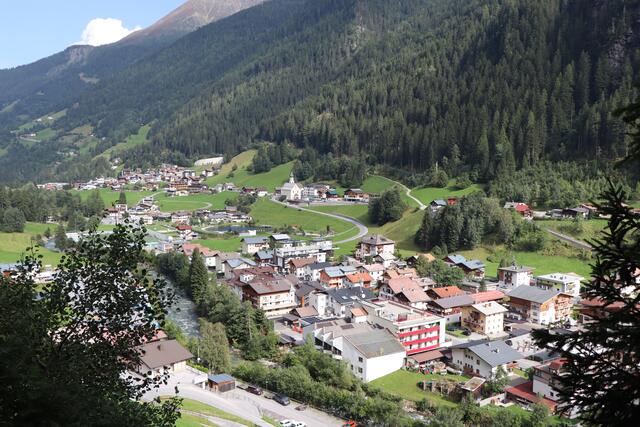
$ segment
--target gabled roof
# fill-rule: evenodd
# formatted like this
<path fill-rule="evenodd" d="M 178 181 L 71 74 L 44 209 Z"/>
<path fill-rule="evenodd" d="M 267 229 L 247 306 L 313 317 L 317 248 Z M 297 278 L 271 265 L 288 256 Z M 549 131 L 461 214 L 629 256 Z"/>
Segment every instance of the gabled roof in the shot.
<path fill-rule="evenodd" d="M 468 346 L 458 345 L 451 348 L 466 348 L 491 366 L 494 367 L 515 361 L 524 357 L 523 355 L 508 345 L 503 341 L 486 341 L 488 342 L 470 343 Z"/>
<path fill-rule="evenodd" d="M 270 251 L 258 251 L 255 255 L 256 258 L 262 261 L 271 260 L 273 257 L 273 253 Z"/>
<path fill-rule="evenodd" d="M 243 243 L 254 245 L 260 244 L 264 244 L 268 242 L 268 238 L 263 236 L 258 236 L 256 237 L 247 237 L 243 239 L 242 240 Z"/>
<path fill-rule="evenodd" d="M 357 286 L 357 287 L 337 289 L 331 289 L 327 290 L 328 295 L 334 300 L 339 303 L 347 303 L 362 300 L 368 301 L 372 300 L 376 298 L 372 291 L 370 289 Z"/>
<path fill-rule="evenodd" d="M 473 298 L 469 295 L 461 295 L 445 298 L 437 299 L 432 301 L 431 304 L 434 304 L 444 309 L 454 308 L 459 307 L 468 306 L 474 304 Z"/>
<path fill-rule="evenodd" d="M 320 270 L 325 269 L 332 266 L 332 263 L 328 262 L 322 262 L 320 263 L 315 263 L 307 265 L 306 268 L 308 268 L 311 270 Z"/>
<path fill-rule="evenodd" d="M 179 343 L 175 340 L 169 340 L 165 341 L 161 341 L 149 342 L 137 348 L 142 351 L 141 360 L 145 365 L 151 369 L 155 369 L 184 361 L 193 358 L 193 355 Z"/>
<path fill-rule="evenodd" d="M 236 268 L 242 265 L 242 264 L 246 264 L 250 266 L 256 266 L 255 262 L 249 259 L 245 258 L 233 258 L 225 261 L 231 268 Z"/>
<path fill-rule="evenodd" d="M 380 253 L 375 257 L 376 259 L 378 258 L 382 259 L 384 261 L 392 261 L 396 259 L 396 258 L 394 255 L 387 252 L 382 252 L 384 253 Z"/>
<path fill-rule="evenodd" d="M 443 206 L 447 206 L 447 202 L 445 200 L 439 199 L 435 199 L 437 200 L 433 200 L 430 204 L 432 205 Z"/>
<path fill-rule="evenodd" d="M 492 301 L 502 300 L 505 296 L 503 292 L 496 290 L 480 292 L 471 295 L 475 303 L 479 303 L 483 302 Z"/>
<path fill-rule="evenodd" d="M 314 263 L 316 262 L 316 258 L 305 258 L 301 259 L 293 259 L 289 260 L 289 263 L 293 265 L 295 269 L 300 268 L 301 268 Z"/>
<path fill-rule="evenodd" d="M 457 265 L 467 261 L 465 257 L 461 255 L 456 254 L 452 254 L 445 257 L 445 261 L 449 260 L 448 261 Z"/>
<path fill-rule="evenodd" d="M 212 374 L 208 375 L 208 380 L 216 384 L 218 384 L 226 382 L 231 382 L 235 381 L 235 378 L 227 374 L 219 374 L 215 375 Z"/>
<path fill-rule="evenodd" d="M 486 265 L 482 262 L 478 260 L 468 260 L 458 264 L 461 265 L 466 269 L 469 270 L 475 270 L 484 269 Z"/>
<path fill-rule="evenodd" d="M 272 280 L 274 281 L 249 283 L 248 286 L 253 289 L 256 294 L 261 295 L 267 294 L 289 292 L 292 286 L 291 282 L 285 279 Z"/>
<path fill-rule="evenodd" d="M 298 307 L 293 310 L 293 313 L 302 318 L 305 317 L 309 317 L 318 316 L 318 313 L 316 309 L 312 306 L 305 306 L 303 307 Z"/>
<path fill-rule="evenodd" d="M 395 295 L 403 294 L 409 302 L 418 302 L 429 301 L 430 299 L 423 290 L 420 284 L 409 278 L 403 277 L 391 279 L 386 283 Z"/>
<path fill-rule="evenodd" d="M 540 304 L 542 304 L 558 295 L 560 293 L 557 291 L 552 289 L 546 290 L 533 286 L 522 285 L 507 293 L 507 296 L 511 298 L 516 298 Z"/>
<path fill-rule="evenodd" d="M 287 240 L 291 240 L 290 236 L 287 234 L 274 234 L 270 236 L 272 239 L 278 241 Z"/>
<path fill-rule="evenodd" d="M 365 244 L 372 245 L 387 245 L 394 244 L 396 243 L 392 240 L 387 238 L 384 236 L 375 234 L 370 236 L 363 238 L 361 242 Z"/>
<path fill-rule="evenodd" d="M 526 266 L 516 266 L 512 265 L 512 266 L 503 267 L 499 267 L 497 271 L 504 271 L 518 273 L 522 272 L 526 272 L 528 273 L 532 272 L 535 268 Z"/>
<path fill-rule="evenodd" d="M 384 272 L 385 268 L 382 264 L 378 263 L 373 263 L 375 264 L 365 265 L 361 268 L 363 268 L 370 273 L 373 272 Z"/>
<path fill-rule="evenodd" d="M 430 289 L 430 292 L 434 293 L 437 298 L 445 298 L 462 295 L 466 293 L 456 286 L 446 286 L 442 287 Z"/>
<path fill-rule="evenodd" d="M 358 283 L 362 282 L 365 283 L 370 282 L 373 280 L 369 273 L 367 272 L 357 272 L 355 273 L 351 273 L 346 275 L 346 278 L 349 282 L 354 283 Z"/>
<path fill-rule="evenodd" d="M 490 302 L 485 302 L 472 305 L 473 308 L 479 312 L 487 316 L 503 313 L 509 311 L 505 307 L 499 304 L 494 301 L 488 301 Z"/>

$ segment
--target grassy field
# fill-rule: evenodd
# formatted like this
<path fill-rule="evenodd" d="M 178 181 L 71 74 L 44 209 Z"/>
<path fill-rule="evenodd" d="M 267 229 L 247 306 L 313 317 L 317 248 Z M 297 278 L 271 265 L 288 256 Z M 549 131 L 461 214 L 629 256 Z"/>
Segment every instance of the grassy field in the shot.
<path fill-rule="evenodd" d="M 400 251 L 407 256 L 412 255 L 419 251 L 413 240 L 415 234 L 419 228 L 422 220 L 423 212 L 412 209 L 408 209 L 400 220 L 380 226 L 371 223 L 368 216 L 368 207 L 365 205 L 348 205 L 343 206 L 317 206 L 312 209 L 323 212 L 336 213 L 354 218 L 365 225 L 369 228 L 369 235 L 374 234 L 382 234 L 391 239 L 395 240 Z M 345 255 L 351 253 L 355 248 L 357 242 L 351 242 L 347 244 L 340 245 L 340 249 L 335 253 L 338 255 Z"/>
<path fill-rule="evenodd" d="M 398 396 L 406 400 L 419 401 L 426 397 L 430 401 L 439 406 L 456 407 L 458 404 L 436 393 L 422 390 L 417 386 L 420 381 L 450 379 L 457 382 L 464 381 L 469 378 L 463 376 L 449 375 L 443 376 L 430 374 L 426 375 L 404 370 L 400 370 L 371 382 L 371 385 Z"/>
<path fill-rule="evenodd" d="M 148 134 L 151 128 L 151 125 L 143 125 L 139 130 L 137 134 L 131 135 L 125 139 L 125 141 L 119 143 L 111 147 L 103 152 L 100 156 L 109 157 L 112 153 L 117 152 L 123 150 L 130 149 L 148 142 Z"/>
<path fill-rule="evenodd" d="M 362 186 L 363 190 L 368 193 L 379 194 L 390 188 L 397 185 L 395 182 L 385 177 L 381 176 L 374 175 L 367 178 L 364 182 Z M 410 207 L 419 207 L 416 201 L 407 196 L 405 188 L 399 187 L 401 193 L 401 197 L 404 202 Z"/>
<path fill-rule="evenodd" d="M 222 192 L 224 193 L 212 194 L 200 194 L 181 197 L 169 197 L 165 194 L 160 194 L 155 197 L 155 201 L 163 212 L 190 211 L 206 208 L 214 210 L 224 209 L 226 199 L 236 199 L 239 194 L 230 192 Z"/>
<path fill-rule="evenodd" d="M 131 207 L 135 206 L 140 200 L 146 197 L 150 196 L 154 194 L 153 192 L 143 191 L 125 191 L 128 206 Z M 102 188 L 98 189 L 106 206 L 111 206 L 118 201 L 120 192 L 112 190 L 108 188 Z M 89 190 L 85 191 L 74 191 L 79 194 L 82 200 L 86 200 L 90 196 L 91 192 L 96 190 Z"/>
<path fill-rule="evenodd" d="M 453 180 L 449 182 L 449 186 L 444 188 L 424 187 L 416 188 L 412 190 L 412 195 L 421 201 L 425 204 L 428 204 L 432 201 L 438 199 L 445 199 L 449 197 L 461 197 L 483 189 L 480 185 L 476 184 L 461 190 L 453 188 L 454 182 Z"/>
<path fill-rule="evenodd" d="M 286 207 L 275 203 L 266 199 L 260 199 L 255 204 L 252 209 L 250 214 L 256 222 L 262 225 L 270 225 L 274 227 L 293 226 L 301 228 L 306 232 L 324 234 L 329 226 L 335 233 L 340 234 L 340 240 L 350 237 L 348 231 L 353 230 L 353 235 L 357 235 L 357 229 L 349 223 L 321 215 L 299 210 L 294 207 Z"/>
<path fill-rule="evenodd" d="M 53 234 L 55 230 L 55 225 L 51 225 L 31 223 L 27 223 L 23 233 L 0 233 L 0 263 L 13 263 L 19 261 L 25 252 L 32 244 L 31 238 L 38 234 L 43 234 L 48 226 Z M 61 257 L 60 253 L 53 252 L 43 248 L 38 248 L 38 251 L 43 257 L 42 261 L 44 265 L 56 265 Z"/>
<path fill-rule="evenodd" d="M 577 223 L 571 220 L 536 220 L 536 223 L 539 227 L 544 229 L 548 228 L 573 237 L 582 240 L 592 240 L 595 238 L 600 236 L 602 231 L 607 226 L 607 221 L 603 219 L 592 219 L 588 220 L 582 220 Z"/>
<path fill-rule="evenodd" d="M 194 415 L 186 413 L 181 413 L 181 417 L 176 421 L 176 427 L 203 427 L 201 426 L 210 427 L 218 427 L 218 424 L 215 424 L 208 420 L 204 418 Z"/>
<path fill-rule="evenodd" d="M 241 252 L 241 248 L 242 244 L 241 241 L 242 239 L 238 237 L 232 238 L 208 238 L 195 240 L 194 243 L 198 243 L 208 248 L 224 252 Z"/>
<path fill-rule="evenodd" d="M 211 177 L 206 181 L 209 186 L 227 182 L 231 182 L 240 187 L 265 187 L 271 192 L 288 180 L 292 169 L 294 161 L 276 167 L 265 173 L 257 174 L 250 173 L 247 169 L 257 152 L 256 150 L 250 150 L 240 154 L 227 163 L 223 165 L 218 175 Z M 237 166 L 237 170 L 232 171 L 234 166 Z"/>
<path fill-rule="evenodd" d="M 251 427 L 253 427 L 255 424 L 240 417 L 229 413 L 212 406 L 207 405 L 203 403 L 189 399 L 183 399 L 182 408 L 184 410 L 200 414 L 214 417 L 230 421 L 236 423 Z"/>
<path fill-rule="evenodd" d="M 518 264 L 535 267 L 534 275 L 540 275 L 558 272 L 573 272 L 586 277 L 590 276 L 591 269 L 588 262 L 575 258 L 563 256 L 554 256 L 546 255 L 534 252 L 511 252 L 515 258 Z M 491 248 L 480 247 L 470 251 L 459 251 L 459 253 L 470 259 L 478 259 L 486 263 L 486 274 L 490 277 L 496 277 L 497 273 L 498 263 L 488 261 L 487 259 L 495 250 L 503 250 L 503 247 Z"/>

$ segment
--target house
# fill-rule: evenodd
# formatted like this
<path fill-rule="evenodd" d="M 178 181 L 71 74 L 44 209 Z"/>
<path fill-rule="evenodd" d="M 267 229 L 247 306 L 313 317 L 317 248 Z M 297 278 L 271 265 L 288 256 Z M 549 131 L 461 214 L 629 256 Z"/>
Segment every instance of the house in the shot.
<path fill-rule="evenodd" d="M 142 374 L 150 372 L 156 375 L 161 374 L 165 372 L 176 373 L 186 370 L 186 362 L 194 357 L 193 355 L 179 343 L 175 340 L 165 340 L 163 341 L 153 341 L 145 343 L 137 348 L 140 353 L 140 357 L 141 363 L 138 367 L 138 372 Z"/>
<path fill-rule="evenodd" d="M 480 292 L 480 290 L 483 286 L 487 291 L 491 290 L 492 291 L 498 289 L 498 282 L 488 281 L 485 279 L 481 281 L 477 281 L 466 279 L 464 279 L 457 284 L 458 287 L 465 292 L 472 294 Z"/>
<path fill-rule="evenodd" d="M 537 403 L 545 405 L 553 413 L 562 412 L 562 407 L 558 403 L 560 395 L 561 382 L 561 377 L 565 374 L 563 370 L 566 359 L 557 359 L 552 361 L 533 367 L 533 376 L 532 380 L 516 386 L 505 389 L 507 399 L 526 406 Z"/>
<path fill-rule="evenodd" d="M 416 308 L 421 309 L 427 309 L 427 303 L 431 300 L 424 291 L 420 283 L 408 278 L 397 278 L 395 279 L 390 279 L 380 287 L 380 298 L 386 299 Z"/>
<path fill-rule="evenodd" d="M 504 209 L 513 210 L 525 218 L 533 218 L 533 212 L 531 208 L 527 204 L 520 202 L 508 202 L 504 204 Z"/>
<path fill-rule="evenodd" d="M 391 253 L 383 252 L 376 255 L 373 259 L 374 263 L 382 264 L 385 269 L 390 268 L 394 263 L 396 259 L 395 255 Z"/>
<path fill-rule="evenodd" d="M 456 296 L 464 295 L 465 294 L 461 289 L 456 286 L 446 286 L 444 287 L 438 287 L 430 289 L 426 291 L 428 296 L 434 300 Z"/>
<path fill-rule="evenodd" d="M 422 254 L 417 254 L 407 258 L 405 261 L 406 261 L 408 266 L 411 267 L 415 267 L 418 262 L 418 260 L 423 259 L 429 263 L 430 263 L 436 260 L 435 256 L 433 254 L 429 253 L 424 253 Z"/>
<path fill-rule="evenodd" d="M 433 213 L 437 212 L 448 205 L 447 201 L 441 199 L 437 199 L 430 202 L 429 206 L 432 212 Z"/>
<path fill-rule="evenodd" d="M 521 286 L 529 286 L 532 280 L 534 268 L 532 267 L 511 265 L 507 267 L 499 267 L 498 270 L 499 287 L 503 289 L 512 289 Z"/>
<path fill-rule="evenodd" d="M 302 193 L 303 187 L 295 182 L 295 177 L 292 171 L 288 182 L 283 185 L 280 189 L 280 194 L 288 200 L 294 201 L 302 199 Z"/>
<path fill-rule="evenodd" d="M 268 196 L 268 194 L 269 194 L 267 189 L 263 187 L 258 187 L 255 192 L 256 195 L 261 198 L 264 197 Z"/>
<path fill-rule="evenodd" d="M 356 250 L 356 259 L 363 260 L 366 258 L 373 258 L 382 253 L 393 255 L 395 252 L 395 242 L 381 235 L 372 235 L 362 239 Z"/>
<path fill-rule="evenodd" d="M 243 300 L 250 301 L 254 308 L 263 310 L 268 319 L 288 313 L 297 306 L 294 285 L 290 280 L 284 277 L 276 277 L 273 279 L 262 280 L 264 279 L 250 281 L 243 289 Z"/>
<path fill-rule="evenodd" d="M 313 324 L 303 329 L 305 338 L 311 336 L 317 349 L 330 354 L 334 357 L 345 362 L 355 376 L 366 383 L 394 372 L 402 368 L 404 364 L 405 354 L 405 348 L 388 330 L 378 329 L 367 323 L 348 323 L 344 320 L 332 320 Z"/>
<path fill-rule="evenodd" d="M 227 374 L 216 374 L 218 375 L 208 374 L 208 388 L 213 391 L 223 393 L 234 390 L 236 387 L 236 380 L 231 376 Z"/>
<path fill-rule="evenodd" d="M 508 317 L 526 321 L 534 324 L 547 325 L 566 320 L 570 317 L 572 305 L 572 296 L 553 290 L 546 290 L 531 286 L 520 286 L 507 293 L 506 304 L 509 310 Z"/>
<path fill-rule="evenodd" d="M 327 262 L 317 263 L 305 265 L 304 270 L 304 277 L 306 280 L 318 282 L 321 277 L 321 273 L 324 269 L 332 266 L 331 262 Z"/>
<path fill-rule="evenodd" d="M 217 274 L 225 274 L 225 262 L 230 259 L 239 258 L 240 258 L 240 254 L 236 252 L 227 253 L 223 252 L 221 252 L 217 254 L 216 259 L 216 270 Z"/>
<path fill-rule="evenodd" d="M 475 303 L 480 303 L 493 301 L 500 302 L 504 299 L 505 295 L 504 293 L 498 290 L 491 290 L 489 291 L 478 292 L 470 295 Z"/>
<path fill-rule="evenodd" d="M 326 290 L 328 296 L 326 310 L 328 314 L 332 314 L 338 317 L 344 317 L 347 313 L 347 309 L 366 301 L 371 301 L 376 298 L 374 293 L 369 289 L 358 287 L 354 287 L 352 288 L 330 289 Z M 319 313 L 321 312 L 321 307 L 316 307 Z"/>
<path fill-rule="evenodd" d="M 296 291 L 296 299 L 299 305 L 305 307 L 312 307 L 315 309 L 319 316 L 325 316 L 329 302 L 329 295 L 325 288 L 317 282 L 307 282 L 298 285 L 298 289 Z"/>
<path fill-rule="evenodd" d="M 589 215 L 590 211 L 589 209 L 582 207 L 574 207 L 576 208 L 571 208 L 563 209 L 562 213 L 563 217 L 567 218 L 582 219 L 587 219 Z"/>
<path fill-rule="evenodd" d="M 468 260 L 462 255 L 455 254 L 446 256 L 443 260 L 446 264 L 452 267 L 455 266 L 462 269 L 465 274 L 469 277 L 474 280 L 480 280 L 484 279 L 485 275 L 485 264 L 478 260 Z"/>
<path fill-rule="evenodd" d="M 258 266 L 267 266 L 271 264 L 273 260 L 273 251 L 267 250 L 263 250 L 258 252 L 254 255 L 254 260 Z"/>
<path fill-rule="evenodd" d="M 249 259 L 245 258 L 237 257 L 239 258 L 232 258 L 228 259 L 223 262 L 223 273 L 225 276 L 225 278 L 233 278 L 233 272 L 237 270 L 241 270 L 246 269 L 257 266 L 255 262 Z"/>
<path fill-rule="evenodd" d="M 385 267 L 381 264 L 376 263 L 364 265 L 358 268 L 361 272 L 367 272 L 371 276 L 372 280 L 372 285 L 377 284 L 382 281 L 385 271 Z"/>
<path fill-rule="evenodd" d="M 353 188 L 355 189 L 350 189 L 346 190 L 343 197 L 344 201 L 351 202 L 368 202 L 370 196 L 362 190 L 357 188 Z"/>
<path fill-rule="evenodd" d="M 267 250 L 270 248 L 269 241 L 268 237 L 246 237 L 241 240 L 242 246 L 242 253 L 246 254 L 253 255 L 263 250 Z"/>
<path fill-rule="evenodd" d="M 291 312 L 291 314 L 300 318 L 314 317 L 319 316 L 319 314 L 316 309 L 312 306 L 305 306 L 303 307 L 298 307 L 294 308 Z"/>
<path fill-rule="evenodd" d="M 190 220 L 191 216 L 190 212 L 187 212 L 182 211 L 178 212 L 175 212 L 171 214 L 171 222 L 177 224 L 188 224 Z"/>
<path fill-rule="evenodd" d="M 555 413 L 557 409 L 557 403 L 552 400 L 537 394 L 533 390 L 533 381 L 527 381 L 515 386 L 506 388 L 504 390 L 506 399 L 529 408 L 530 404 L 541 404 L 547 407 L 551 413 Z"/>
<path fill-rule="evenodd" d="M 215 269 L 216 265 L 216 258 L 219 253 L 219 251 L 212 250 L 201 245 L 197 244 L 184 243 L 182 246 L 182 253 L 190 259 L 196 249 L 198 249 L 200 253 L 203 257 L 206 265 L 209 269 Z"/>
<path fill-rule="evenodd" d="M 508 373 L 516 365 L 515 362 L 524 356 L 512 348 L 503 341 L 481 341 L 469 342 L 451 346 L 452 364 L 465 373 L 469 375 L 479 376 L 488 379 L 494 377 L 499 367 Z"/>
<path fill-rule="evenodd" d="M 356 269 L 351 266 L 332 266 L 326 268 L 320 272 L 320 276 L 319 280 L 325 287 L 330 288 L 341 288 L 345 286 L 344 280 L 347 274 L 355 273 Z"/>
<path fill-rule="evenodd" d="M 545 290 L 550 289 L 554 289 L 557 291 L 568 294 L 577 299 L 580 297 L 581 282 L 585 280 L 585 278 L 574 273 L 553 273 L 536 277 L 535 286 Z"/>
<path fill-rule="evenodd" d="M 503 321 L 504 315 L 508 310 L 503 306 L 493 301 L 489 301 L 462 307 L 461 316 L 461 326 L 468 328 L 472 331 L 483 335 L 492 336 L 502 335 L 504 331 Z"/>
<path fill-rule="evenodd" d="M 369 313 L 369 321 L 392 332 L 394 336 L 398 338 L 405 348 L 408 356 L 432 350 L 441 347 L 445 344 L 445 319 L 429 312 L 387 300 L 359 303 Z"/>
<path fill-rule="evenodd" d="M 295 276 L 299 279 L 305 278 L 305 268 L 307 265 L 316 264 L 316 258 L 301 258 L 299 259 L 293 259 L 289 260 L 288 264 L 287 269 L 289 273 Z"/>
<path fill-rule="evenodd" d="M 456 296 L 432 300 L 428 302 L 429 310 L 447 319 L 447 323 L 459 323 L 461 320 L 462 307 L 473 305 L 475 302 L 471 295 L 464 294 Z"/>
<path fill-rule="evenodd" d="M 332 242 L 327 240 L 315 240 L 311 241 L 293 241 L 285 242 L 278 246 L 274 250 L 274 264 L 282 271 L 286 270 L 290 259 L 313 258 L 318 263 L 326 261 L 327 255 L 331 254 L 333 249 Z"/>
<path fill-rule="evenodd" d="M 353 272 L 345 275 L 343 282 L 345 286 L 350 287 L 357 287 L 370 288 L 372 284 L 372 277 L 366 272 Z"/>

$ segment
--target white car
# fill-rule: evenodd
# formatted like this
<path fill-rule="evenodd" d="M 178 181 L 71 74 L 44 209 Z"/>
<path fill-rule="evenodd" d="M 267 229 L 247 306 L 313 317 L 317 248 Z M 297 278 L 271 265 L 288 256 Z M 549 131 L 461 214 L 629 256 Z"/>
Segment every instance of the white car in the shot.
<path fill-rule="evenodd" d="M 302 422 L 294 421 L 293 426 L 294 427 L 307 427 L 306 423 Z"/>
<path fill-rule="evenodd" d="M 294 427 L 294 421 L 286 419 L 279 422 L 282 427 Z"/>

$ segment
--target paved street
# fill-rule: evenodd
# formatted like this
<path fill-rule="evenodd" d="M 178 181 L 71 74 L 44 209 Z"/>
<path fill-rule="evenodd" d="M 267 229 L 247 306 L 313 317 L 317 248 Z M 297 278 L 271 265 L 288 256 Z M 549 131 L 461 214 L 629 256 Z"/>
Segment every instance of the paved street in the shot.
<path fill-rule="evenodd" d="M 178 387 L 179 396 L 204 403 L 241 417 L 260 426 L 273 427 L 261 419 L 263 414 L 278 420 L 289 419 L 305 422 L 309 427 L 333 427 L 342 425 L 342 421 L 325 413 L 309 408 L 303 411 L 298 411 L 294 408 L 299 405 L 294 402 L 285 407 L 264 396 L 257 396 L 240 389 L 223 394 L 208 391 L 195 386 L 192 382 L 196 374 L 189 371 L 173 375 L 169 380 L 168 384 L 144 395 L 145 400 L 151 400 L 158 396 L 170 396 L 175 394 L 175 388 Z"/>

